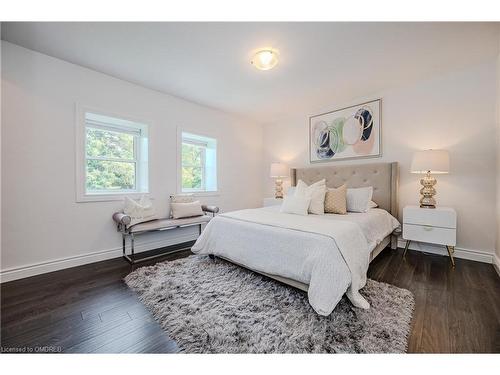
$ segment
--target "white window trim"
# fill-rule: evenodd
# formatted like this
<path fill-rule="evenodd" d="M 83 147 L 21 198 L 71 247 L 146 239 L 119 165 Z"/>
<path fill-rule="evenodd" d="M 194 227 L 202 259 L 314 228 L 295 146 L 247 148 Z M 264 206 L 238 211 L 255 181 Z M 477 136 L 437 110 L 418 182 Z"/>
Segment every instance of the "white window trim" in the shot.
<path fill-rule="evenodd" d="M 177 194 L 192 194 L 195 196 L 203 197 L 214 196 L 220 196 L 222 191 L 221 186 L 221 172 L 222 148 L 221 144 L 220 139 L 212 134 L 209 134 L 195 130 L 185 127 L 177 127 L 177 157 L 176 161 L 177 167 Z M 209 138 L 215 139 L 217 142 L 217 150 L 216 148 L 217 156 L 216 164 L 217 172 L 217 190 L 213 191 L 183 191 L 182 186 L 182 142 L 183 144 L 182 135 L 183 132 L 189 133 Z"/>
<path fill-rule="evenodd" d="M 81 105 L 77 103 L 75 107 L 76 124 L 75 139 L 75 159 L 76 165 L 75 182 L 76 202 L 80 203 L 89 202 L 120 201 L 126 196 L 133 198 L 137 198 L 143 195 L 147 195 L 151 197 L 151 189 L 149 181 L 151 162 L 149 157 L 147 168 L 145 172 L 147 175 L 147 190 L 119 190 L 111 192 L 93 193 L 87 193 L 86 188 L 86 128 L 85 113 L 88 112 L 130 121 L 146 125 L 150 128 L 150 122 L 133 118 L 127 115 L 119 114 L 90 107 Z M 148 142 L 148 154 L 151 155 L 151 142 Z M 136 149 L 135 152 L 139 152 L 140 144 L 135 144 Z M 136 173 L 139 173 L 139 168 L 136 168 Z M 136 185 L 138 181 L 138 177 L 136 175 Z"/>

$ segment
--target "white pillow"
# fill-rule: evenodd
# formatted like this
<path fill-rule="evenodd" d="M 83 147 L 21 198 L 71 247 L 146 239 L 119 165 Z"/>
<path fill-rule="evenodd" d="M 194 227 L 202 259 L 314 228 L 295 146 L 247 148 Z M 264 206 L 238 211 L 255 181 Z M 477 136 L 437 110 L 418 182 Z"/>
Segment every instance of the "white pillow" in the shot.
<path fill-rule="evenodd" d="M 286 195 L 290 195 L 291 196 L 295 195 L 296 189 L 296 187 L 294 186 L 292 186 L 288 188 L 287 193 Z"/>
<path fill-rule="evenodd" d="M 369 187 L 357 188 L 353 188 L 347 189 L 347 212 L 365 212 L 368 210 L 370 201 L 371 201 L 373 193 L 373 187 Z"/>
<path fill-rule="evenodd" d="M 376 203 L 372 200 L 369 202 L 368 209 L 377 208 L 378 206 L 378 204 Z"/>
<path fill-rule="evenodd" d="M 288 195 L 284 197 L 284 198 L 280 208 L 280 212 L 301 215 L 308 215 L 308 210 L 311 199 L 304 196 L 294 196 Z"/>
<path fill-rule="evenodd" d="M 154 220 L 158 218 L 156 215 L 155 210 L 149 198 L 143 195 L 138 202 L 126 196 L 125 199 L 123 213 L 131 217 L 131 221 L 130 226 L 143 222 Z"/>
<path fill-rule="evenodd" d="M 309 213 L 323 215 L 324 213 L 324 204 L 326 189 L 325 178 L 309 186 L 300 179 L 298 183 L 295 192 L 295 196 L 302 196 L 310 199 L 310 204 L 308 209 Z"/>
<path fill-rule="evenodd" d="M 203 213 L 200 201 L 193 201 L 195 202 L 181 203 L 171 203 L 172 218 L 176 219 L 190 217 L 199 216 L 203 215 Z"/>
<path fill-rule="evenodd" d="M 191 203 L 195 201 L 196 200 L 193 194 L 177 194 L 171 196 L 171 203 Z"/>

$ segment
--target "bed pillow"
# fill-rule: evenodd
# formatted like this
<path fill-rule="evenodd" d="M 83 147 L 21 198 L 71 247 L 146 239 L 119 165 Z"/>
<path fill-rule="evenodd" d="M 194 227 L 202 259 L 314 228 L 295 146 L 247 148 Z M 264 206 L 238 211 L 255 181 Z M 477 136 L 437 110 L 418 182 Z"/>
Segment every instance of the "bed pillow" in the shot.
<path fill-rule="evenodd" d="M 284 198 L 280 208 L 280 212 L 285 213 L 301 215 L 308 215 L 308 210 L 310 203 L 311 199 L 304 196 L 297 196 L 293 195 L 293 196 L 288 195 L 284 197 Z"/>
<path fill-rule="evenodd" d="M 368 207 L 369 209 L 376 208 L 379 206 L 377 205 L 379 204 L 375 203 L 372 199 L 369 203 Z"/>
<path fill-rule="evenodd" d="M 296 187 L 294 186 L 292 186 L 288 188 L 286 196 L 287 195 L 291 195 L 291 196 L 295 195 L 296 189 Z"/>
<path fill-rule="evenodd" d="M 298 181 L 295 192 L 295 196 L 300 196 L 311 199 L 308 210 L 309 213 L 323 215 L 324 213 L 324 204 L 326 189 L 325 179 L 324 179 L 308 186 L 306 183 L 301 180 Z"/>
<path fill-rule="evenodd" d="M 127 215 L 131 218 L 130 226 L 140 223 L 149 221 L 154 220 L 158 218 L 156 214 L 155 210 L 149 198 L 143 195 L 138 202 L 126 196 L 124 200 L 124 206 L 123 213 Z"/>
<path fill-rule="evenodd" d="M 347 189 L 347 212 L 365 212 L 368 210 L 370 201 L 371 201 L 373 193 L 373 187 L 369 187 L 357 188 L 353 188 Z"/>
<path fill-rule="evenodd" d="M 203 213 L 200 201 L 193 201 L 195 202 L 179 203 L 171 203 L 172 218 L 177 219 L 190 217 L 199 216 L 203 215 Z"/>
<path fill-rule="evenodd" d="M 328 188 L 325 195 L 324 208 L 325 213 L 342 214 L 347 214 L 347 197 L 346 199 L 347 192 L 347 188 L 345 184 L 337 188 Z"/>

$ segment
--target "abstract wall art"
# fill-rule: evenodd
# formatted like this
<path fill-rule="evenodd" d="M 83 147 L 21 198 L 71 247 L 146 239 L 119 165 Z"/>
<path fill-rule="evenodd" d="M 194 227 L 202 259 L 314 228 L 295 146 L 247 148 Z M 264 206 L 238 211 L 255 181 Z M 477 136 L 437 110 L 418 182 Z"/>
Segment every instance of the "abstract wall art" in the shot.
<path fill-rule="evenodd" d="M 381 99 L 376 100 L 317 115 L 310 117 L 309 124 L 310 162 L 312 163 L 356 158 L 381 157 Z"/>

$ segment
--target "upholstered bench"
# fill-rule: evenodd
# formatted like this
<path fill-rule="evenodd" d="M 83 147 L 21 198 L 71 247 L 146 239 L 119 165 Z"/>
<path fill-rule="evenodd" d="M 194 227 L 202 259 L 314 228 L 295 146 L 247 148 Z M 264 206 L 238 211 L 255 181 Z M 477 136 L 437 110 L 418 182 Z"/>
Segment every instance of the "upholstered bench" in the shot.
<path fill-rule="evenodd" d="M 174 230 L 180 228 L 195 226 L 199 226 L 199 235 L 202 230 L 202 225 L 208 223 L 212 217 L 219 212 L 219 208 L 215 206 L 211 206 L 201 205 L 204 215 L 186 218 L 177 219 L 169 218 L 157 219 L 136 224 L 131 226 L 131 217 L 121 212 L 117 212 L 113 214 L 113 219 L 117 225 L 117 229 L 122 235 L 122 246 L 123 256 L 129 263 L 133 264 L 160 256 L 164 255 L 165 253 L 156 254 L 151 256 L 137 258 L 134 250 L 135 236 L 146 233 L 158 231 Z M 183 243 L 167 247 L 166 249 L 173 250 L 168 252 L 184 250 L 190 248 L 194 241 Z M 126 238 L 130 236 L 131 250 L 130 256 L 126 253 Z"/>

